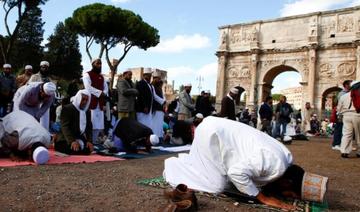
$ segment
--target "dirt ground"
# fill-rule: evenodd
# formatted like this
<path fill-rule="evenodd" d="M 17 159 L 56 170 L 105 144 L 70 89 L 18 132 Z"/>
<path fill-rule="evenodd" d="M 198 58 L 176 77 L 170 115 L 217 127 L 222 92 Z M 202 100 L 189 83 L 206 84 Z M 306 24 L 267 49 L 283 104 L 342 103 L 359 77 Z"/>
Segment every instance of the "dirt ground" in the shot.
<path fill-rule="evenodd" d="M 161 189 L 138 185 L 134 182 L 141 179 L 161 176 L 163 168 L 163 161 L 170 155 L 151 158 L 89 164 L 75 164 L 15 167 L 9 168 L 0 168 L 0 211 L 156 211 L 167 203 L 163 196 L 163 190 Z M 329 139 L 314 138 L 309 141 L 296 141 L 288 146 L 294 155 L 295 161 L 309 172 L 317 173 L 329 177 L 329 183 L 327 199 L 330 211 L 360 211 L 360 158 L 356 158 L 344 159 L 340 157 L 339 151 L 331 150 Z M 241 204 L 236 206 L 231 202 L 199 196 L 200 211 L 255 211 L 261 209 L 254 209 L 250 206 Z"/>

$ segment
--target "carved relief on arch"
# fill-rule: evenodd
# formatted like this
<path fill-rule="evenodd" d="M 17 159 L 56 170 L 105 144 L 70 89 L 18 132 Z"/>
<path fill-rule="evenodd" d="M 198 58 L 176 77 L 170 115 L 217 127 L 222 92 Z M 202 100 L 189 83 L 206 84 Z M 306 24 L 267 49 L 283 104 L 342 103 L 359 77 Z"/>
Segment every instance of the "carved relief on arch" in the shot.
<path fill-rule="evenodd" d="M 334 71 L 332 65 L 327 63 L 323 63 L 325 64 L 321 64 L 320 67 L 319 76 L 321 77 L 332 78 Z"/>
<path fill-rule="evenodd" d="M 229 79 L 233 78 L 237 78 L 239 77 L 239 73 L 238 69 L 234 66 L 230 66 L 227 70 L 227 78 Z"/>
<path fill-rule="evenodd" d="M 338 32 L 352 32 L 354 28 L 354 20 L 352 14 L 347 14 L 343 15 L 339 15 L 338 24 Z"/>
<path fill-rule="evenodd" d="M 347 63 L 344 63 L 340 64 L 337 68 L 337 73 L 338 77 L 351 77 L 355 72 L 355 66 L 353 64 Z"/>
<path fill-rule="evenodd" d="M 250 77 L 250 69 L 246 66 L 245 66 L 241 68 L 239 75 L 240 78 L 246 78 Z"/>

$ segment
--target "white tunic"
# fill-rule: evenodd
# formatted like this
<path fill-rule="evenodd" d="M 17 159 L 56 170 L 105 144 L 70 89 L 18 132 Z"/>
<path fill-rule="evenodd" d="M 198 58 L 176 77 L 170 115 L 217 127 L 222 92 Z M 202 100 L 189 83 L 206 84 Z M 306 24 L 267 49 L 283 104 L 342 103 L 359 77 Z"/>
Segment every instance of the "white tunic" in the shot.
<path fill-rule="evenodd" d="M 92 84 L 91 79 L 88 73 L 85 73 L 83 76 L 83 81 L 85 89 L 89 91 L 91 94 L 97 96 L 95 97 L 100 97 L 100 96 L 102 92 L 106 95 L 108 95 L 108 86 L 105 80 L 104 81 L 104 89 L 102 90 L 100 90 L 90 85 Z M 91 112 L 91 118 L 93 127 L 93 131 L 95 129 L 104 129 L 104 113 L 99 106 L 99 104 L 98 104 L 96 109 L 92 109 Z"/>
<path fill-rule="evenodd" d="M 239 191 L 252 196 L 256 196 L 259 192 L 260 187 L 282 176 L 286 169 L 293 161 L 292 155 L 284 145 L 266 134 L 247 125 L 227 119 L 212 117 L 208 117 L 196 128 L 195 137 L 189 154 L 180 154 L 178 158 L 173 157 L 165 160 L 164 178 L 173 186 L 183 183 L 196 190 L 214 193 L 220 193 L 227 189 L 230 180 L 234 184 Z"/>
<path fill-rule="evenodd" d="M 50 144 L 51 138 L 49 132 L 32 116 L 24 111 L 18 110 L 19 111 L 14 111 L 10 113 L 3 118 L 3 122 L 4 128 L 6 132 L 10 133 L 14 131 L 17 131 L 19 135 L 19 139 L 18 150 L 21 151 L 25 150 L 31 147 L 31 145 L 37 142 L 42 142 L 47 148 Z"/>

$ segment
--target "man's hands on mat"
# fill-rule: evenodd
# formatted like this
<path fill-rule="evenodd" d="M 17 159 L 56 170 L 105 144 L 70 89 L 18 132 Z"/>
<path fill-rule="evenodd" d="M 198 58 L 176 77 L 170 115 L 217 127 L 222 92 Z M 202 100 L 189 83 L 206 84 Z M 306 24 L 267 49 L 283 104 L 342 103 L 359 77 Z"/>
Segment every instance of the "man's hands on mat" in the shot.
<path fill-rule="evenodd" d="M 261 193 L 261 192 L 257 195 L 257 199 L 262 203 L 266 205 L 270 206 L 287 210 L 296 210 L 297 208 L 296 206 L 289 204 L 286 203 L 276 198 L 272 197 L 268 197 Z"/>
<path fill-rule="evenodd" d="M 91 142 L 87 142 L 87 148 L 89 149 L 90 153 L 93 152 L 94 148 L 93 144 Z"/>
<path fill-rule="evenodd" d="M 71 150 L 75 151 L 76 152 L 80 150 L 80 145 L 76 140 L 72 142 L 71 145 Z"/>

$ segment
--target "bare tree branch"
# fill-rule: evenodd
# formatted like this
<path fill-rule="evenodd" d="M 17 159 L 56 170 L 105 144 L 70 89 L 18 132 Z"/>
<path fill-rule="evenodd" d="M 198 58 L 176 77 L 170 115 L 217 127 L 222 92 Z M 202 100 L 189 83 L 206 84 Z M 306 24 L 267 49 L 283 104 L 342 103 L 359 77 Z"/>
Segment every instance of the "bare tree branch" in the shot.
<path fill-rule="evenodd" d="M 12 36 L 8 23 L 8 17 L 11 11 L 16 5 L 17 4 L 11 5 L 12 6 L 7 9 L 6 8 L 7 0 L 5 0 L 3 4 L 3 8 L 5 12 L 5 15 L 4 20 L 5 26 L 8 36 Z"/>
<path fill-rule="evenodd" d="M 90 60 L 91 61 L 92 61 L 92 57 L 90 52 L 90 48 L 94 40 L 94 37 L 90 36 L 91 37 L 85 36 L 86 42 L 86 52 Z"/>

